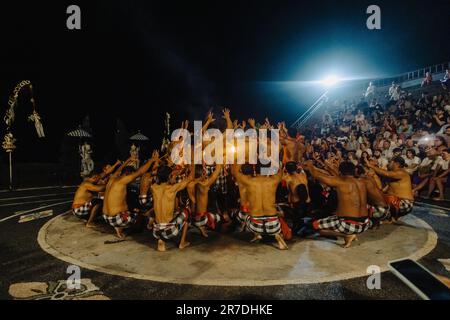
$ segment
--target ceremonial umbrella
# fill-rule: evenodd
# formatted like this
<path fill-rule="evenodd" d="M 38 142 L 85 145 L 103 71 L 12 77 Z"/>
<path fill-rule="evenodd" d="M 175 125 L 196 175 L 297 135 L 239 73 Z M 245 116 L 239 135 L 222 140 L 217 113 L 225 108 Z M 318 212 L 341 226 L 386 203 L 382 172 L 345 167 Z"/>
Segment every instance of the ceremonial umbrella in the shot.
<path fill-rule="evenodd" d="M 90 138 L 92 137 L 86 130 L 79 128 L 78 129 L 71 131 L 68 133 L 66 134 L 71 137 L 86 138 Z"/>
<path fill-rule="evenodd" d="M 139 148 L 143 147 L 143 142 L 148 142 L 149 140 L 149 138 L 144 135 L 139 131 L 138 132 L 138 133 L 130 137 L 129 140 L 136 142 L 139 147 Z"/>
<path fill-rule="evenodd" d="M 138 133 L 130 137 L 130 140 L 135 141 L 149 141 L 149 138 L 144 135 L 139 132 L 141 131 L 138 131 Z"/>
<path fill-rule="evenodd" d="M 85 130 L 81 128 L 81 125 L 79 128 L 71 131 L 67 133 L 67 136 L 76 138 L 80 139 L 78 141 L 78 148 L 80 151 L 81 145 L 81 140 L 84 138 L 92 138 L 92 135 Z"/>

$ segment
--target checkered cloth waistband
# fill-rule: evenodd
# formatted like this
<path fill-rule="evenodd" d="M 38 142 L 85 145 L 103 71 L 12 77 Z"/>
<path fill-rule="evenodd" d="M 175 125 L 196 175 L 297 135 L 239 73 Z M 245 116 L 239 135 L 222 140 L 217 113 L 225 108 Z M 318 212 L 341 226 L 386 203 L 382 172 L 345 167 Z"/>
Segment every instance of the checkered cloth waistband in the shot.
<path fill-rule="evenodd" d="M 371 223 L 369 217 L 363 217 L 359 218 L 353 217 L 342 217 L 334 215 L 323 219 L 315 220 L 313 224 L 314 229 L 319 230 L 330 230 L 341 233 L 349 235 L 361 233 L 365 231 L 370 227 Z"/>
<path fill-rule="evenodd" d="M 168 223 L 153 223 L 153 236 L 157 239 L 164 239 L 169 240 L 177 236 L 180 232 L 188 219 L 188 212 L 184 210 L 174 214 L 174 218 Z"/>
<path fill-rule="evenodd" d="M 247 214 L 246 221 L 246 226 L 249 231 L 260 234 L 267 235 L 275 235 L 281 233 L 281 225 L 278 216 L 271 216 L 253 217 Z"/>
<path fill-rule="evenodd" d="M 408 214 L 413 210 L 414 202 L 414 201 L 406 199 L 402 199 L 396 196 L 392 195 L 385 195 L 384 197 L 386 202 L 387 202 L 390 207 L 391 213 L 391 215 L 397 218 Z"/>
<path fill-rule="evenodd" d="M 369 215 L 373 218 L 379 221 L 385 220 L 389 218 L 390 216 L 390 210 L 389 206 L 369 206 Z"/>
<path fill-rule="evenodd" d="M 110 225 L 113 227 L 118 227 L 125 228 L 129 227 L 135 223 L 137 218 L 137 213 L 126 211 L 125 211 L 113 216 L 103 215 L 104 220 Z"/>
<path fill-rule="evenodd" d="M 245 212 L 241 210 L 237 212 L 236 217 L 237 220 L 242 223 L 246 223 L 249 216 L 248 213 Z"/>
<path fill-rule="evenodd" d="M 207 225 L 210 229 L 214 230 L 216 227 L 217 223 L 221 221 L 221 216 L 218 214 L 209 212 L 205 212 L 203 213 L 198 213 L 195 215 L 193 224 L 197 227 L 201 227 Z"/>
<path fill-rule="evenodd" d="M 88 215 L 91 207 L 92 207 L 92 202 L 90 201 L 87 202 L 83 204 L 73 204 L 72 207 L 72 211 L 74 215 L 80 218 Z"/>

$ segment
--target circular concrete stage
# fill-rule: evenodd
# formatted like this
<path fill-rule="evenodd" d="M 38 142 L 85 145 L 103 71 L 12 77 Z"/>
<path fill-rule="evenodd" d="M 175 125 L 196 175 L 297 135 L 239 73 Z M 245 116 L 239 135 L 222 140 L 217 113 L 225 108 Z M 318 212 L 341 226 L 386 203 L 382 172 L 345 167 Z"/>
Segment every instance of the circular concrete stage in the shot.
<path fill-rule="evenodd" d="M 149 231 L 127 237 L 126 241 L 118 242 L 113 233 L 113 229 L 106 226 L 100 226 L 95 229 L 85 228 L 83 222 L 67 213 L 54 218 L 46 223 L 39 232 L 38 241 L 43 250 L 59 259 L 81 267 L 109 274 L 168 283 L 221 286 L 260 286 L 330 282 L 358 277 L 367 276 L 367 268 L 372 265 L 378 265 L 382 271 L 387 270 L 387 261 L 408 257 L 416 260 L 429 253 L 437 244 L 437 235 L 428 224 L 413 215 L 404 217 L 402 225 L 386 225 L 377 230 L 370 230 L 359 236 L 360 242 L 353 242 L 352 247 L 347 249 L 341 248 L 335 241 L 322 239 L 297 239 L 288 243 L 289 250 L 281 251 L 275 248 L 272 242 L 257 243 L 252 244 L 248 241 L 253 237 L 247 233 L 224 235 L 211 232 L 209 239 L 203 239 L 193 227 L 187 235 L 191 246 L 181 251 L 170 243 L 166 252 L 156 252 L 156 241 Z"/>

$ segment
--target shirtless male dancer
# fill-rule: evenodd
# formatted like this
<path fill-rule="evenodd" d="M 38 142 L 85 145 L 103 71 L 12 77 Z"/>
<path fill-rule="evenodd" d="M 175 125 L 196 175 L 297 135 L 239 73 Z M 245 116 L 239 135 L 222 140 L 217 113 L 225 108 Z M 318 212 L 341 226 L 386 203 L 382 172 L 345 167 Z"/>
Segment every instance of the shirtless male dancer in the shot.
<path fill-rule="evenodd" d="M 165 240 L 170 240 L 178 236 L 181 230 L 181 239 L 179 245 L 179 249 L 183 249 L 191 244 L 186 241 L 186 234 L 189 224 L 189 215 L 187 210 L 182 210 L 178 211 L 175 205 L 178 192 L 186 188 L 189 183 L 194 179 L 195 172 L 194 165 L 192 165 L 190 175 L 185 178 L 180 182 L 173 184 L 169 182 L 169 179 L 171 172 L 170 168 L 166 166 L 160 167 L 157 174 L 157 179 L 156 183 L 152 184 L 151 189 L 153 200 L 155 219 L 153 226 L 153 235 L 158 241 L 157 250 L 161 252 L 166 251 Z"/>
<path fill-rule="evenodd" d="M 91 223 L 102 201 L 98 198 L 95 198 L 93 194 L 95 192 L 101 192 L 105 190 L 105 185 L 98 183 L 109 176 L 117 167 L 121 163 L 119 160 L 112 166 L 106 167 L 104 171 L 100 174 L 94 174 L 84 180 L 79 186 L 74 196 L 74 199 L 72 205 L 72 210 L 73 214 L 79 218 L 87 219 L 86 227 L 91 227 L 90 222 Z"/>
<path fill-rule="evenodd" d="M 249 212 L 249 204 L 247 192 L 247 188 L 241 179 L 241 176 L 237 174 L 240 167 L 240 169 L 242 174 L 248 176 L 253 176 L 253 166 L 249 164 L 245 164 L 241 166 L 236 165 L 231 167 L 231 172 L 237 184 L 239 192 L 239 196 L 240 208 L 235 214 L 232 218 L 236 218 L 235 221 L 239 221 L 241 224 L 238 231 L 243 231 L 246 225 L 245 220 Z"/>
<path fill-rule="evenodd" d="M 350 247 L 352 241 L 356 239 L 356 235 L 366 231 L 370 226 L 367 209 L 367 189 L 365 183 L 355 178 L 355 166 L 350 162 L 341 162 L 339 166 L 339 171 L 340 175 L 336 176 L 327 175 L 315 168 L 312 161 L 307 161 L 304 166 L 316 180 L 337 189 L 338 204 L 336 214 L 326 218 L 313 221 L 313 228 L 319 231 L 322 236 L 330 236 L 343 237 L 345 242 L 343 246 L 345 248 Z"/>
<path fill-rule="evenodd" d="M 274 236 L 278 243 L 278 249 L 285 250 L 288 248 L 281 234 L 281 226 L 276 205 L 276 190 L 282 178 L 283 171 L 280 167 L 277 174 L 269 176 L 261 175 L 246 175 L 241 172 L 238 167 L 234 169 L 235 174 L 242 185 L 246 188 L 249 207 L 249 212 L 245 215 L 239 215 L 239 219 L 246 224 L 247 229 L 255 235 L 251 242 L 255 242 L 261 240 L 263 235 L 267 235 Z M 237 166 L 235 163 L 233 166 Z"/>
<path fill-rule="evenodd" d="M 288 198 L 289 205 L 292 210 L 293 228 L 294 234 L 298 231 L 301 226 L 302 219 L 306 214 L 308 205 L 311 201 L 309 195 L 308 186 L 308 182 L 306 174 L 302 171 L 298 173 L 298 167 L 296 162 L 291 161 L 285 164 L 286 172 L 283 176 L 283 180 L 286 181 L 287 187 L 289 191 Z"/>
<path fill-rule="evenodd" d="M 208 237 L 205 225 L 211 229 L 215 231 L 217 223 L 222 220 L 220 215 L 216 213 L 212 213 L 208 211 L 208 196 L 211 185 L 215 182 L 221 172 L 223 165 L 217 164 L 213 173 L 208 177 L 201 166 L 197 166 L 195 170 L 195 179 L 188 184 L 187 189 L 191 205 L 191 209 L 194 219 L 194 224 L 200 231 L 203 237 Z"/>
<path fill-rule="evenodd" d="M 115 229 L 117 236 L 121 239 L 125 238 L 123 231 L 126 228 L 130 227 L 137 222 L 138 216 L 137 212 L 129 212 L 128 205 L 126 200 L 127 194 L 127 185 L 131 183 L 148 171 L 151 165 L 159 160 L 159 155 L 157 151 L 154 151 L 150 160 L 149 160 L 136 171 L 130 166 L 135 160 L 133 157 L 129 158 L 119 170 L 111 176 L 106 187 L 104 198 L 103 213 L 103 217 L 107 223 L 111 225 Z"/>
<path fill-rule="evenodd" d="M 157 162 L 153 167 L 152 172 L 148 172 L 143 175 L 140 180 L 139 203 L 141 207 L 140 209 L 144 211 L 143 214 L 144 216 L 148 216 L 149 219 L 147 227 L 150 231 L 153 227 L 154 217 L 155 216 L 151 214 L 153 210 L 153 200 L 150 192 L 150 188 L 153 182 L 153 176 L 156 176 L 156 172 L 154 175 L 153 173 L 157 167 Z"/>
<path fill-rule="evenodd" d="M 283 147 L 283 165 L 290 161 L 297 162 L 302 161 L 303 155 L 305 151 L 305 146 L 301 142 L 297 140 L 297 129 L 293 128 L 286 129 L 285 124 L 283 123 L 279 123 L 278 126 L 280 130 L 280 136 L 279 134 L 280 143 Z"/>
<path fill-rule="evenodd" d="M 414 204 L 414 198 L 412 188 L 410 174 L 404 169 L 406 166 L 405 160 L 401 157 L 395 157 L 388 163 L 388 170 L 381 169 L 371 163 L 366 162 L 366 166 L 373 169 L 377 175 L 389 178 L 388 188 L 386 193 L 384 196 L 385 200 L 390 207 L 390 213 L 392 222 L 394 222 L 403 216 L 411 212 Z"/>
<path fill-rule="evenodd" d="M 357 166 L 356 171 L 356 177 L 361 180 L 366 184 L 367 194 L 367 200 L 369 207 L 369 215 L 372 220 L 372 225 L 378 228 L 380 224 L 389 217 L 389 206 L 384 199 L 384 195 L 382 191 L 378 186 L 375 180 L 367 171 L 363 166 Z"/>

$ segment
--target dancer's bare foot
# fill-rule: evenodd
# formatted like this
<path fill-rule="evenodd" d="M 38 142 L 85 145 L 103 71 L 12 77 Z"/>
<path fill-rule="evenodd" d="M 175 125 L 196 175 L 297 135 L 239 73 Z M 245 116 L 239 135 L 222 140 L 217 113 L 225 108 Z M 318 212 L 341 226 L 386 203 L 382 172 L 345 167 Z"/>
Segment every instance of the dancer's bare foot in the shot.
<path fill-rule="evenodd" d="M 348 248 L 352 245 L 351 244 L 354 240 L 358 241 L 357 237 L 355 236 L 357 235 L 348 235 L 350 236 L 345 236 L 344 239 L 344 245 L 341 246 L 344 248 Z"/>
<path fill-rule="evenodd" d="M 161 252 L 165 252 L 166 250 L 165 242 L 163 240 L 159 239 L 158 242 L 158 244 L 157 251 Z"/>
<path fill-rule="evenodd" d="M 199 230 L 202 236 L 206 238 L 208 238 L 208 235 L 206 230 L 204 226 L 201 226 L 200 228 L 199 226 Z"/>
<path fill-rule="evenodd" d="M 115 227 L 116 234 L 119 239 L 125 239 L 126 236 L 123 231 L 124 229 L 125 228 L 121 228 Z"/>
<path fill-rule="evenodd" d="M 181 250 L 189 246 L 190 244 L 190 242 L 182 241 L 184 242 L 180 242 L 179 247 L 180 251 Z"/>
<path fill-rule="evenodd" d="M 95 228 L 95 224 L 91 223 L 87 222 L 89 223 L 86 223 L 85 227 L 86 225 L 86 228 Z"/>
<path fill-rule="evenodd" d="M 283 238 L 280 234 L 277 234 L 275 237 L 278 243 L 278 248 L 281 250 L 287 250 L 288 248 L 288 247 Z"/>
<path fill-rule="evenodd" d="M 444 201 L 445 199 L 441 197 L 436 197 L 431 199 L 434 201 Z"/>
<path fill-rule="evenodd" d="M 262 238 L 262 236 L 258 234 L 255 234 L 254 237 L 250 242 L 252 243 L 260 241 Z"/>

